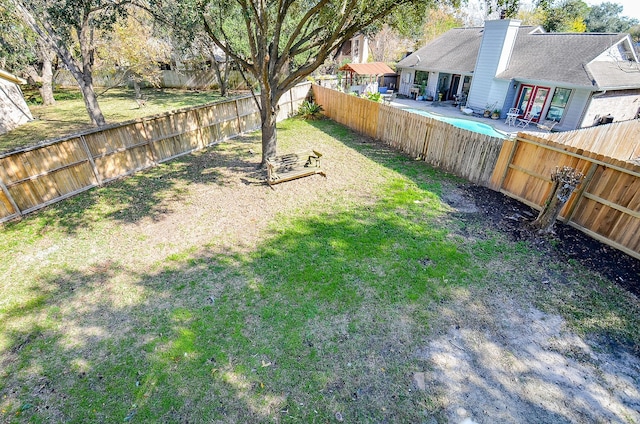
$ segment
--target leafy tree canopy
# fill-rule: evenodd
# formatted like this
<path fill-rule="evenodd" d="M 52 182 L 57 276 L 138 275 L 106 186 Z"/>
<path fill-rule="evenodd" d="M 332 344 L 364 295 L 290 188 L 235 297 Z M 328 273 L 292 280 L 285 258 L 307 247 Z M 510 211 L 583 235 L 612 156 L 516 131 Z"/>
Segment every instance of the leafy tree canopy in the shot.
<path fill-rule="evenodd" d="M 38 61 L 36 46 L 37 42 L 37 35 L 25 25 L 19 18 L 13 4 L 6 2 L 0 2 L 0 68 L 7 69 L 14 73 L 21 73 L 25 67 Z"/>
<path fill-rule="evenodd" d="M 559 1 L 547 0 L 541 0 L 538 5 L 542 19 L 540 23 L 547 32 L 583 32 L 586 30 L 585 19 L 589 12 L 589 7 L 583 0 L 563 0 Z"/>
<path fill-rule="evenodd" d="M 623 16 L 621 14 L 623 10 L 623 6 L 615 3 L 606 2 L 599 5 L 592 6 L 585 21 L 588 32 L 613 32 L 615 33 L 628 31 L 633 26 L 639 23 L 637 19 Z"/>

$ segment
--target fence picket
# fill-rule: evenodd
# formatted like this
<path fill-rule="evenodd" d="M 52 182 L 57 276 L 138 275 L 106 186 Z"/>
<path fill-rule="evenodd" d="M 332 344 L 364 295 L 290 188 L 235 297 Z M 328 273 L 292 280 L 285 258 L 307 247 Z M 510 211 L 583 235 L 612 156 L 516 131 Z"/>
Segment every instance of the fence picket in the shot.
<path fill-rule="evenodd" d="M 0 222 L 18 217 L 107 182 L 156 165 L 160 163 L 236 136 L 241 133 L 259 128 L 259 116 L 252 96 L 172 112 L 87 131 L 81 134 L 45 142 L 37 146 L 28 147 L 0 156 Z M 285 103 L 293 104 L 304 101 L 311 85 L 306 83 L 293 88 Z"/>
<path fill-rule="evenodd" d="M 569 132 L 547 134 L 544 138 L 528 133 L 519 133 L 515 140 L 500 140 L 452 127 L 445 123 L 383 105 L 378 105 L 377 113 L 363 105 L 364 100 L 329 89 L 313 85 L 316 102 L 323 106 L 327 116 L 351 128 L 376 138 L 396 149 L 415 157 L 421 157 L 425 162 L 484 186 L 500 191 L 538 210 L 545 201 L 551 186 L 550 173 L 557 166 L 572 166 L 587 175 L 585 182 L 566 204 L 561 214 L 561 218 L 580 230 L 635 257 L 640 259 L 640 185 L 640 144 L 619 141 L 635 139 L 640 131 L 640 121 L 631 121 Z M 364 126 L 365 121 L 377 122 L 378 128 Z M 365 113 L 375 114 L 370 119 L 365 117 Z"/>

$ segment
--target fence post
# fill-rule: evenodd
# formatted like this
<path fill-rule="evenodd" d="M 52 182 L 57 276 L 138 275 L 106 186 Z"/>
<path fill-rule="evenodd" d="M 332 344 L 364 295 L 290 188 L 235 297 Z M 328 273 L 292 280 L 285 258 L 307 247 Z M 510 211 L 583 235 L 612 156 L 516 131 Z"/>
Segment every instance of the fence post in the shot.
<path fill-rule="evenodd" d="M 293 89 L 296 87 L 292 87 L 289 91 L 290 111 L 290 113 L 288 117 L 287 118 L 294 116 L 295 110 L 294 112 L 294 108 Z"/>
<path fill-rule="evenodd" d="M 144 132 L 144 136 L 147 141 L 147 144 L 149 148 L 151 155 L 153 163 L 157 165 L 159 160 L 159 156 L 157 152 L 153 143 L 153 139 L 147 125 L 147 120 L 143 118 L 142 121 L 143 128 Z"/>
<path fill-rule="evenodd" d="M 5 195 L 9 201 L 15 212 L 14 213 L 21 217 L 22 213 L 22 212 L 14 200 L 1 178 L 0 179 L 0 188 Z"/>
<path fill-rule="evenodd" d="M 240 118 L 238 103 L 238 99 L 236 99 L 235 102 L 235 106 L 237 121 L 236 119 L 238 130 L 237 135 L 238 133 L 238 135 L 242 133 L 242 128 Z"/>
<path fill-rule="evenodd" d="M 204 149 L 207 145 L 204 141 L 204 131 L 201 124 L 200 115 L 200 110 L 202 109 L 196 109 L 198 110 L 193 110 L 190 112 L 195 113 L 196 122 L 197 126 L 197 136 L 199 140 L 198 144 L 199 148 L 200 149 Z"/>
<path fill-rule="evenodd" d="M 510 167 L 518 147 L 519 139 L 517 136 L 514 141 L 514 145 L 513 146 L 506 164 L 505 163 L 505 168 L 499 184 L 498 191 L 502 190 L 503 185 L 508 173 Z"/>
<path fill-rule="evenodd" d="M 599 166 L 597 163 L 592 163 L 586 175 L 584 180 L 576 193 L 576 198 L 567 214 L 565 218 L 565 222 L 570 222 L 577 208 L 582 201 L 584 197 L 583 195 L 590 183 L 596 171 Z"/>
<path fill-rule="evenodd" d="M 97 185 L 101 186 L 103 182 L 91 153 L 89 149 L 85 138 L 84 135 L 81 135 L 80 138 L 83 149 L 85 153 L 92 168 L 96 182 Z"/>

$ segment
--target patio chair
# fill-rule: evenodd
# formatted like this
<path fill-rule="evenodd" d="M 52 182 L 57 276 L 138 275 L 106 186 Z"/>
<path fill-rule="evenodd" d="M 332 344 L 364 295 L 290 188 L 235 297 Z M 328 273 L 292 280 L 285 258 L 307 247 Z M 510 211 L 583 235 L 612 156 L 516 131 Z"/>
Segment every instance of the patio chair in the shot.
<path fill-rule="evenodd" d="M 516 126 L 517 127 L 521 128 L 525 129 L 524 128 L 528 127 L 531 122 L 535 117 L 536 116 L 530 113 L 528 113 L 522 118 L 518 118 L 518 122 Z"/>
<path fill-rule="evenodd" d="M 554 126 L 558 124 L 558 121 L 552 120 L 548 120 L 540 124 L 539 122 L 536 127 L 549 133 L 551 133 L 551 132 L 554 127 Z"/>
<path fill-rule="evenodd" d="M 510 108 L 506 116 L 505 124 L 512 126 L 516 125 L 516 121 L 517 117 L 519 114 L 519 109 L 517 108 Z"/>
<path fill-rule="evenodd" d="M 383 102 L 384 104 L 389 105 L 396 99 L 396 93 L 394 92 L 389 93 L 391 94 L 387 94 L 382 96 Z"/>

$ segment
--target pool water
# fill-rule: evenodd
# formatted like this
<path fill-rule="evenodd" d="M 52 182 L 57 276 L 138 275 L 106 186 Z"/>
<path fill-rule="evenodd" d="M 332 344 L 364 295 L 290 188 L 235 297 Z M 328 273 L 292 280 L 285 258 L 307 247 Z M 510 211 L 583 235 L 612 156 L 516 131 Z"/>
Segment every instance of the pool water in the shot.
<path fill-rule="evenodd" d="M 493 137 L 504 139 L 507 138 L 505 134 L 496 130 L 496 129 L 489 125 L 476 121 L 458 118 L 448 117 L 431 113 L 420 109 L 404 109 L 404 110 L 444 122 L 448 123 L 456 127 L 486 135 Z"/>

